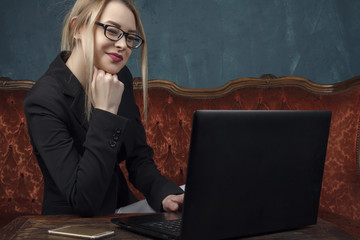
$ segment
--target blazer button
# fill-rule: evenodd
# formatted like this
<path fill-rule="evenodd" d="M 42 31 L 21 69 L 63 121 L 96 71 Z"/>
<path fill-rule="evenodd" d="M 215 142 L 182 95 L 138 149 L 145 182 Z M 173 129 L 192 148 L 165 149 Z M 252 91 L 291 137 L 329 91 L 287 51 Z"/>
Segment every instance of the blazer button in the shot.
<path fill-rule="evenodd" d="M 121 133 L 121 129 L 117 128 L 115 129 L 117 130 L 115 130 L 117 134 L 120 134 Z"/>
<path fill-rule="evenodd" d="M 116 134 L 114 134 L 113 140 L 118 141 L 119 141 L 119 136 Z"/>
<path fill-rule="evenodd" d="M 114 141 L 110 141 L 109 143 L 110 147 L 115 148 L 116 146 L 116 142 Z"/>

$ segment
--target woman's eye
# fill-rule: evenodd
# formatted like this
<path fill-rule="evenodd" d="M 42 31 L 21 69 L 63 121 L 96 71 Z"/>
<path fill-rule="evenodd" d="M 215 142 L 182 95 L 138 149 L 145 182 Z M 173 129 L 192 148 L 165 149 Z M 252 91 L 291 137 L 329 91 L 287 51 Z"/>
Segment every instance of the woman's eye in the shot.
<path fill-rule="evenodd" d="M 108 34 L 116 36 L 120 34 L 120 31 L 116 29 L 114 29 L 108 28 L 107 30 L 107 34 Z"/>
<path fill-rule="evenodd" d="M 128 43 L 132 43 L 133 41 L 134 40 L 130 37 L 129 37 L 126 39 Z"/>
<path fill-rule="evenodd" d="M 133 41 L 137 39 L 136 36 L 128 35 L 127 40 L 129 41 Z"/>

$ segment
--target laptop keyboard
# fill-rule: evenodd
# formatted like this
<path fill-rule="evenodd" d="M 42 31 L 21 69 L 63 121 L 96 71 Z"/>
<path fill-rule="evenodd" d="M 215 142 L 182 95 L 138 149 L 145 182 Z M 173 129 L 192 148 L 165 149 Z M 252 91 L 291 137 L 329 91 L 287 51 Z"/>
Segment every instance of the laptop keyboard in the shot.
<path fill-rule="evenodd" d="M 143 225 L 148 227 L 155 228 L 168 231 L 175 232 L 180 232 L 181 224 L 181 219 L 178 219 L 174 220 L 170 220 L 155 222 L 144 223 Z"/>

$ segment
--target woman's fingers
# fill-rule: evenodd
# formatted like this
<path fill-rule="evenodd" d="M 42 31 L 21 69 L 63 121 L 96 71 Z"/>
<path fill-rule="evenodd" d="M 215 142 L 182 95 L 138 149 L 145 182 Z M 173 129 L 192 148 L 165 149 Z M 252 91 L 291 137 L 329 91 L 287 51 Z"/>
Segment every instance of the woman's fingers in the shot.
<path fill-rule="evenodd" d="M 91 86 L 92 88 L 92 103 L 94 108 L 98 108 L 112 113 L 117 114 L 118 108 L 121 102 L 122 95 L 124 90 L 124 85 L 118 78 L 116 74 L 112 75 L 113 74 L 106 73 L 102 70 L 94 67 L 94 74 Z"/>
<path fill-rule="evenodd" d="M 163 207 L 164 211 L 178 211 L 181 207 L 183 203 L 184 199 L 184 194 L 179 194 L 181 195 L 168 195 L 167 198 L 166 196 L 162 202 Z"/>

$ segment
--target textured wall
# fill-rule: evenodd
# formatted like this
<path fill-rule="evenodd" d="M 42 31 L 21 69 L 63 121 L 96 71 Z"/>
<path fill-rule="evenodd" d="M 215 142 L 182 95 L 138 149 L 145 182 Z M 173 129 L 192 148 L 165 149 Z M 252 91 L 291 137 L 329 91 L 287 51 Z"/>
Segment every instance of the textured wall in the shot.
<path fill-rule="evenodd" d="M 199 88 L 218 87 L 233 79 L 241 77 L 257 77 L 267 72 L 279 76 L 294 75 L 304 77 L 319 83 L 336 83 L 360 74 L 359 66 L 360 62 L 360 0 L 354 0 L 194 0 L 134 0 L 139 9 L 147 35 L 147 40 L 149 47 L 149 79 L 168 79 L 184 87 Z M 2 36 L 0 40 L 0 76 L 6 76 L 16 79 L 30 79 L 35 80 L 40 77 L 59 50 L 61 25 L 66 10 L 75 1 L 71 0 L 0 0 L 0 24 Z M 135 53 L 128 65 L 135 76 L 139 76 L 139 54 Z"/>

